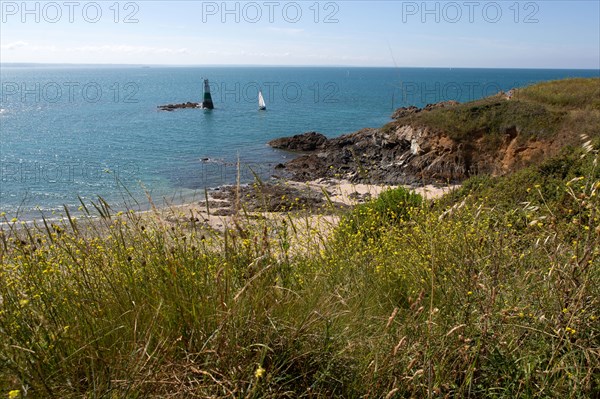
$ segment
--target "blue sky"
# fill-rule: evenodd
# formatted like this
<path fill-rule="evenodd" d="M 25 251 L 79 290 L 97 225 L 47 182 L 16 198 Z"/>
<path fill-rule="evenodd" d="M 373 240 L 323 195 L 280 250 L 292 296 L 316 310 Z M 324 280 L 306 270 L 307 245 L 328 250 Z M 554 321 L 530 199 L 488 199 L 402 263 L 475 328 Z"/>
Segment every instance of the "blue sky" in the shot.
<path fill-rule="evenodd" d="M 1 1 L 0 62 L 157 64 L 188 65 L 215 64 L 388 66 L 409 67 L 511 67 L 534 68 L 600 68 L 600 1 L 441 1 L 433 2 L 411 1 L 302 1 L 270 0 L 249 2 L 195 1 L 60 1 L 27 1 Z"/>

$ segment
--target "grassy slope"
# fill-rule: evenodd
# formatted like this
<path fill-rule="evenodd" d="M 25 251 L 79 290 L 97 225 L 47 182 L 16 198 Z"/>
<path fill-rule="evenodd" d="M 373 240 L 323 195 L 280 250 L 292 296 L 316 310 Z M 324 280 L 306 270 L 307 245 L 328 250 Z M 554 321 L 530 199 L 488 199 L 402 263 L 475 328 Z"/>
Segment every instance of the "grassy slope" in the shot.
<path fill-rule="evenodd" d="M 212 235 L 192 223 L 168 226 L 132 213 L 111 216 L 106 204 L 97 205 L 105 216 L 98 231 L 83 232 L 83 221 L 72 221 L 74 226 L 41 226 L 20 231 L 5 229 L 0 235 L 0 396 L 57 397 L 428 397 L 597 397 L 600 393 L 600 260 L 600 176 L 597 166 L 597 142 L 583 148 L 567 150 L 559 157 L 502 178 L 473 177 L 461 190 L 431 205 L 398 189 L 350 212 L 329 236 L 319 231 L 301 241 L 291 239 L 303 224 L 303 217 L 236 225 L 224 235 Z M 546 103 L 574 100 L 550 100 L 542 94 L 527 94 Z"/>
<path fill-rule="evenodd" d="M 389 127 L 410 123 L 412 124 L 428 126 L 444 132 L 457 141 L 465 141 L 482 132 L 487 139 L 489 145 L 496 143 L 508 128 L 516 127 L 523 141 L 532 138 L 544 140 L 554 138 L 561 132 L 573 133 L 565 138 L 561 138 L 565 144 L 573 144 L 580 134 L 586 134 L 591 137 L 600 136 L 600 79 L 594 78 L 585 79 L 581 78 L 541 83 L 517 90 L 510 102 L 502 96 L 494 96 L 448 108 L 441 108 L 400 119 L 391 123 Z"/>

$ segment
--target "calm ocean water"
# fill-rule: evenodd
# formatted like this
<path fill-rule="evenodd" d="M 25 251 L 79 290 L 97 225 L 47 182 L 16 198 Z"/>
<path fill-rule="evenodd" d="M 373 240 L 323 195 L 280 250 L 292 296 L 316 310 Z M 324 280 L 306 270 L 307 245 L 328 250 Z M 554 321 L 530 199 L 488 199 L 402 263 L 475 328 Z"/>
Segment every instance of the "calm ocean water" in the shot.
<path fill-rule="evenodd" d="M 2 67 L 0 71 L 0 209 L 11 217 L 18 213 L 24 219 L 61 211 L 63 205 L 78 207 L 80 197 L 86 201 L 102 196 L 117 209 L 138 199 L 144 209 L 146 191 L 159 204 L 184 201 L 203 196 L 203 188 L 233 183 L 236 176 L 236 159 L 240 158 L 242 180 L 251 181 L 253 171 L 267 178 L 275 165 L 288 159 L 292 155 L 268 148 L 265 143 L 273 138 L 315 130 L 331 137 L 368 127 L 377 127 L 387 122 L 394 108 L 409 105 L 421 105 L 446 100 L 468 101 L 540 81 L 570 77 L 598 77 L 598 70 L 549 70 L 489 69 L 230 67 Z M 202 100 L 202 78 L 210 79 L 215 110 L 184 109 L 173 112 L 156 111 L 157 104 Z M 261 87 L 268 107 L 266 112 L 257 112 L 257 90 Z"/>

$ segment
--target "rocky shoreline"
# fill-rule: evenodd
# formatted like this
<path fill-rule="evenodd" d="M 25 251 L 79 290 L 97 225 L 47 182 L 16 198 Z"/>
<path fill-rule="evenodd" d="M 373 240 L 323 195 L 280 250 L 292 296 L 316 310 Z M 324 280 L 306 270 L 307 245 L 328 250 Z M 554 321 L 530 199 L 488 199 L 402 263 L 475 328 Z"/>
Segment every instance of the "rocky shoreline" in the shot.
<path fill-rule="evenodd" d="M 272 140 L 267 144 L 273 148 L 292 152 L 297 157 L 275 167 L 276 176 L 268 181 L 236 186 L 222 186 L 208 191 L 206 200 L 186 205 L 186 216 L 190 210 L 200 215 L 206 224 L 218 229 L 227 224 L 228 219 L 240 213 L 252 213 L 271 214 L 291 212 L 306 212 L 314 214 L 331 214 L 333 210 L 346 208 L 375 198 L 384 190 L 401 185 L 410 187 L 427 198 L 435 198 L 456 187 L 451 183 L 460 179 L 465 173 L 457 167 L 437 162 L 437 166 L 428 165 L 430 174 L 423 173 L 422 166 L 426 160 L 415 163 L 423 154 L 437 154 L 440 150 L 439 143 L 434 142 L 435 151 L 430 142 L 433 136 L 407 126 L 395 131 L 387 131 L 385 127 L 380 129 L 363 129 L 357 132 L 330 139 L 318 132 L 310 132 Z M 391 117 L 397 119 L 440 108 L 456 106 L 454 101 L 429 105 L 422 109 L 415 107 L 399 108 Z"/>
<path fill-rule="evenodd" d="M 548 156 L 558 147 L 550 141 L 544 142 L 535 137 L 523 137 L 520 127 L 511 120 L 501 120 L 499 110 L 520 106 L 513 100 L 510 104 L 504 95 L 500 94 L 480 101 L 475 104 L 462 104 L 452 101 L 430 104 L 422 108 L 412 106 L 397 109 L 393 114 L 391 122 L 380 128 L 366 128 L 353 133 L 330 139 L 315 131 L 274 140 L 267 143 L 274 148 L 299 153 L 297 157 L 276 167 L 277 173 L 287 179 L 298 181 L 308 181 L 325 178 L 344 179 L 356 183 L 420 186 L 431 184 L 443 186 L 458 184 L 471 176 L 479 174 L 501 175 Z M 466 133 L 461 133 L 476 119 L 489 121 L 481 127 L 475 127 Z"/>
<path fill-rule="evenodd" d="M 484 131 L 475 131 L 462 141 L 452 132 L 422 122 L 430 116 L 441 117 L 464 111 L 462 104 L 451 101 L 419 107 L 414 106 L 399 108 L 391 115 L 392 121 L 381 128 L 367 128 L 331 139 L 315 131 L 271 140 L 268 146 L 295 154 L 293 159 L 276 166 L 274 179 L 241 186 L 224 186 L 209 191 L 207 199 L 187 206 L 189 210 L 203 215 L 205 222 L 220 229 L 225 220 L 242 212 L 255 213 L 281 213 L 301 211 L 325 214 L 330 210 L 352 206 L 376 197 L 384 189 L 400 186 L 409 187 L 428 198 L 434 198 L 456 187 L 468 177 L 478 173 L 501 174 L 529 154 L 535 154 L 536 142 L 518 141 L 519 128 L 508 125 L 500 134 L 501 141 L 497 147 L 489 147 Z M 494 112 L 492 108 L 507 101 L 503 96 L 489 97 L 490 104 L 476 105 L 470 112 L 483 113 Z M 184 103 L 181 108 L 193 108 L 195 103 Z M 175 105 L 170 105 L 165 110 L 175 109 Z"/>
<path fill-rule="evenodd" d="M 277 166 L 277 171 L 287 178 L 298 181 L 308 181 L 323 178 L 340 178 L 359 183 L 421 186 L 419 185 L 456 183 L 467 177 L 467 172 L 460 156 L 457 146 L 438 132 L 428 128 L 408 124 L 397 127 L 366 128 L 353 133 L 330 139 L 320 133 L 312 132 L 272 140 L 267 144 L 273 148 L 302 153 L 298 157 Z M 424 108 L 408 107 L 397 109 L 391 117 L 396 120 L 442 108 L 452 107 L 458 104 L 454 101 L 428 105 Z"/>
<path fill-rule="evenodd" d="M 257 182 L 253 184 L 237 186 L 223 186 L 210 191 L 208 201 L 202 201 L 197 204 L 202 208 L 206 208 L 207 212 L 219 216 L 228 216 L 236 213 L 236 208 L 250 212 L 278 212 L 299 211 L 303 210 L 312 211 L 324 209 L 327 204 L 325 194 L 308 186 L 281 181 L 273 182 Z M 333 205 L 340 207 L 345 205 L 340 202 Z"/>

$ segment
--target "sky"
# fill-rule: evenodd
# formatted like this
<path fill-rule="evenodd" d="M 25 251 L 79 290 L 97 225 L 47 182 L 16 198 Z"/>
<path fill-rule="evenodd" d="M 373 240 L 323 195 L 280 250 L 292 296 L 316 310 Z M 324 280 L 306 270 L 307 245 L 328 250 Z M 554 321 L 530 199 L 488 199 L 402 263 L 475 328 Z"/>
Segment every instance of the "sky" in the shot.
<path fill-rule="evenodd" d="M 0 1 L 0 63 L 55 63 L 177 65 L 285 65 L 423 67 L 546 68 L 575 68 L 600 69 L 600 1 L 561 1 L 557 0 L 527 1 L 317 1 L 260 0 L 256 1 L 99 1 L 59 0 L 55 1 Z"/>

